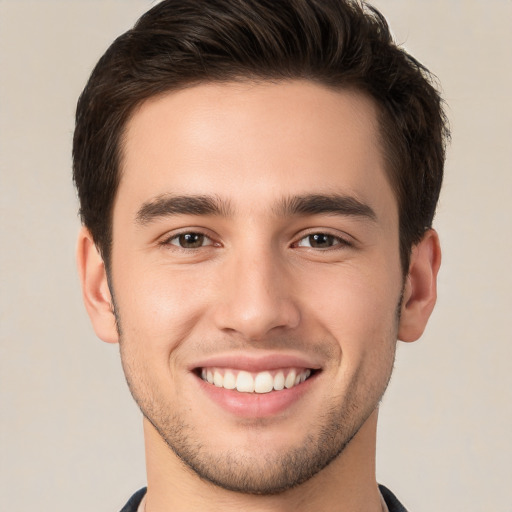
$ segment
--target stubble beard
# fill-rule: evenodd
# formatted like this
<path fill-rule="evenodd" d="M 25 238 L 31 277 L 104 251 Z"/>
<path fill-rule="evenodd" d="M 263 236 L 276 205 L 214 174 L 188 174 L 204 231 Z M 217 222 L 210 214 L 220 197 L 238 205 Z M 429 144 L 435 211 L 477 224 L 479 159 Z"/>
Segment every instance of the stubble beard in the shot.
<path fill-rule="evenodd" d="M 313 477 L 342 454 L 347 446 L 377 407 L 382 398 L 391 377 L 395 355 L 396 343 L 391 341 L 388 354 L 380 363 L 387 366 L 378 382 L 361 382 L 353 380 L 343 397 L 334 397 L 300 444 L 294 447 L 265 453 L 256 445 L 252 451 L 241 453 L 234 449 L 215 454 L 208 450 L 207 439 L 201 441 L 194 426 L 186 423 L 180 414 L 171 412 L 174 408 L 165 405 L 165 400 L 157 401 L 146 380 L 138 378 L 137 363 L 124 355 L 124 343 L 118 311 L 113 304 L 119 335 L 119 343 L 123 368 L 129 389 L 145 418 L 150 422 L 173 453 L 198 477 L 223 489 L 245 494 L 262 495 L 276 495 L 298 486 Z M 396 317 L 396 329 L 399 321 L 402 297 L 400 297 Z"/>
<path fill-rule="evenodd" d="M 347 446 L 378 405 L 387 386 L 391 374 L 394 356 L 394 351 L 389 370 L 383 381 L 366 386 L 363 393 L 355 394 L 356 385 L 347 390 L 344 397 L 335 397 L 299 444 L 279 450 L 263 450 L 262 446 L 255 444 L 252 450 L 228 450 L 215 452 L 208 448 L 208 439 L 202 439 L 193 425 L 187 423 L 180 414 L 171 412 L 174 408 L 165 405 L 165 401 L 159 401 L 134 379 L 133 367 L 123 357 L 123 366 L 130 391 L 144 416 L 152 425 L 175 455 L 194 473 L 202 479 L 224 489 L 244 494 L 263 495 L 273 495 L 282 493 L 299 485 L 313 477 L 343 453 Z M 123 353 L 121 341 L 120 346 Z"/>
<path fill-rule="evenodd" d="M 332 409 L 319 418 L 315 428 L 308 434 L 300 445 L 278 451 L 268 451 L 264 453 L 261 445 L 254 445 L 252 453 L 230 450 L 214 454 L 198 441 L 194 427 L 186 424 L 178 417 L 169 418 L 147 410 L 143 401 L 138 402 L 144 414 L 169 447 L 189 469 L 202 479 L 224 489 L 244 494 L 263 495 L 275 495 L 296 487 L 313 477 L 339 456 L 378 404 L 370 408 L 357 423 L 338 410 Z"/>

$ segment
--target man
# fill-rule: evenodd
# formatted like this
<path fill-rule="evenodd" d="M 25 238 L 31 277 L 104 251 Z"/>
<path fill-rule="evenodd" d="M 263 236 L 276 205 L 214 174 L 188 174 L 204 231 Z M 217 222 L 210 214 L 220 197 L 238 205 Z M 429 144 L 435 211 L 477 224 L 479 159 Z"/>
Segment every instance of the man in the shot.
<path fill-rule="evenodd" d="M 156 5 L 127 33 L 118 38 L 99 61 L 79 101 L 74 142 L 74 177 L 79 194 L 83 227 L 78 240 L 78 262 L 85 304 L 98 337 L 107 342 L 118 343 L 128 385 L 144 416 L 148 486 L 134 495 L 123 511 L 267 510 L 405 511 L 390 491 L 375 482 L 375 445 L 378 405 L 391 376 L 397 340 L 414 341 L 421 335 L 435 303 L 440 254 L 437 234 L 431 227 L 442 178 L 447 129 L 440 99 L 425 68 L 392 42 L 385 19 L 369 5 L 343 0 L 167 0 Z"/>

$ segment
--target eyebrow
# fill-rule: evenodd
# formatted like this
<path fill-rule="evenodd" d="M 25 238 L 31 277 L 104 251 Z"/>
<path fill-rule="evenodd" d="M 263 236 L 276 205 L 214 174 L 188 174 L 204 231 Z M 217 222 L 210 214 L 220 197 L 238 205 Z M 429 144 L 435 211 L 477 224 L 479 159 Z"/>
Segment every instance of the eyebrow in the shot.
<path fill-rule="evenodd" d="M 227 217 L 234 214 L 230 201 L 217 196 L 201 195 L 184 195 L 176 196 L 169 193 L 156 197 L 144 203 L 135 215 L 137 223 L 144 226 L 159 218 L 175 215 L 185 215 L 204 216 L 209 215 Z M 376 222 L 377 217 L 374 211 L 370 206 L 351 196 L 332 194 L 327 195 L 319 194 L 310 194 L 287 197 L 280 201 L 273 209 L 274 214 L 285 217 L 326 214 L 359 217 Z"/>
<path fill-rule="evenodd" d="M 352 196 L 336 194 L 323 195 L 321 194 L 313 194 L 309 195 L 292 196 L 283 200 L 276 210 L 276 213 L 285 216 L 308 215 L 314 215 L 325 214 L 358 217 L 373 221 L 377 221 L 377 216 L 375 212 L 368 204 L 364 203 Z"/>
<path fill-rule="evenodd" d="M 170 194 L 165 194 L 152 199 L 141 206 L 136 215 L 136 222 L 142 225 L 145 225 L 156 219 L 173 215 L 195 215 L 199 216 L 214 215 L 227 217 L 231 214 L 232 210 L 229 202 L 216 196 L 198 195 L 199 196 L 189 195 L 177 196 Z"/>

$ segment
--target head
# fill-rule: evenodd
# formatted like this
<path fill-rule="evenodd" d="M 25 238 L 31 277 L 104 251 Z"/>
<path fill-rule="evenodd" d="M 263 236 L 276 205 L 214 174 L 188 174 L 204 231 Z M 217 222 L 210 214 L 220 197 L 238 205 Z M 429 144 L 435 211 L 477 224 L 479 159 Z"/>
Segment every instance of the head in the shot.
<path fill-rule="evenodd" d="M 355 2 L 296 0 L 286 2 L 211 0 L 203 2 L 182 0 L 161 2 L 140 19 L 133 29 L 117 39 L 98 63 L 79 101 L 74 146 L 74 174 L 80 197 L 82 219 L 89 235 L 82 236 L 79 256 L 86 303 L 97 332 L 106 341 L 120 341 L 123 365 L 131 391 L 146 417 L 147 436 L 155 445 L 163 440 L 196 474 L 226 489 L 257 494 L 277 494 L 309 480 L 351 448 L 369 447 L 375 411 L 391 374 L 397 337 L 411 341 L 420 335 L 435 301 L 435 276 L 440 263 L 437 239 L 430 229 L 441 182 L 446 131 L 440 99 L 425 69 L 392 42 L 385 20 L 373 9 Z M 118 330 L 112 328 L 111 300 L 114 304 Z M 95 259 L 93 244 L 100 250 L 102 261 Z"/>
<path fill-rule="evenodd" d="M 432 224 L 442 182 L 445 147 L 448 132 L 441 99 L 433 84 L 433 77 L 420 63 L 393 42 L 387 23 L 381 14 L 369 5 L 354 1 L 294 0 L 289 2 L 180 0 L 161 2 L 143 16 L 132 29 L 117 38 L 97 64 L 78 102 L 73 150 L 74 178 L 79 194 L 81 220 L 90 230 L 108 268 L 112 239 L 112 209 L 121 175 L 123 136 L 127 122 L 140 104 L 149 98 L 202 83 L 254 80 L 284 81 L 302 78 L 338 90 L 358 90 L 373 100 L 378 109 L 379 133 L 384 150 L 388 178 L 395 194 L 399 210 L 401 264 L 405 276 L 408 269 L 410 250 Z"/>

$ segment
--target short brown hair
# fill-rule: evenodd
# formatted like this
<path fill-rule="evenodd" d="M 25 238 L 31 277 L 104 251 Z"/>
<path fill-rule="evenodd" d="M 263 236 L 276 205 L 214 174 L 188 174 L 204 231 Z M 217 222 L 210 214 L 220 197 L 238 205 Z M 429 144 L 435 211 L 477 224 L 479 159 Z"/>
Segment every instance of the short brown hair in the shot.
<path fill-rule="evenodd" d="M 112 239 L 112 209 L 119 181 L 123 133 L 128 119 L 138 105 L 155 95 L 205 82 L 222 82 L 242 79 L 271 80 L 307 79 L 337 89 L 355 89 L 369 95 L 378 106 L 381 139 L 384 147 L 388 175 L 396 195 L 399 209 L 401 264 L 407 274 L 411 248 L 432 224 L 442 182 L 446 143 L 449 133 L 441 99 L 430 71 L 394 43 L 385 18 L 368 3 L 348 0 L 164 0 L 142 16 L 133 28 L 117 38 L 98 62 L 78 102 L 73 147 L 73 175 L 80 201 L 80 213 L 83 224 L 89 228 L 108 269 Z"/>

